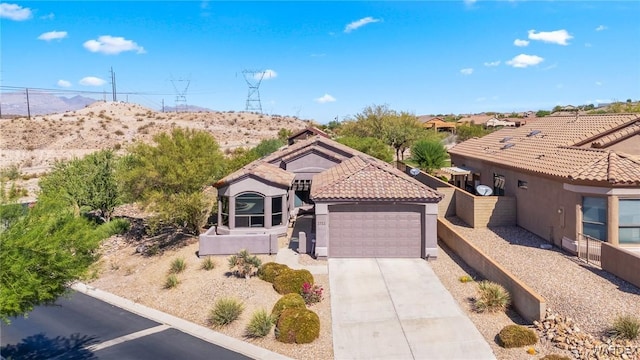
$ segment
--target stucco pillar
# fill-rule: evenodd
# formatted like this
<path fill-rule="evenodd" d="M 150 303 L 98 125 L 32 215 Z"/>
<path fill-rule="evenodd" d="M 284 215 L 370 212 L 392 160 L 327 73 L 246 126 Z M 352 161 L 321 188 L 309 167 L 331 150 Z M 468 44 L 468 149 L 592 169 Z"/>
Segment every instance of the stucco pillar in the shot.
<path fill-rule="evenodd" d="M 615 246 L 619 246 L 619 203 L 618 196 L 612 195 L 607 197 L 607 242 Z"/>
<path fill-rule="evenodd" d="M 217 212 L 217 222 L 218 226 L 222 225 L 222 197 L 220 196 L 218 196 L 217 205 L 218 203 Z"/>
<path fill-rule="evenodd" d="M 266 197 L 265 195 L 264 200 L 264 218 L 265 216 L 264 222 L 265 228 L 267 228 L 268 229 L 272 227 L 272 197 Z"/>
<path fill-rule="evenodd" d="M 284 225 L 288 224 L 290 215 L 289 211 L 289 207 L 287 202 L 288 196 L 283 195 L 281 196 L 282 202 L 281 200 L 282 207 L 281 212 L 282 210 L 282 219 L 283 217 L 282 224 Z"/>
<path fill-rule="evenodd" d="M 316 257 L 324 258 L 328 256 L 328 248 L 330 239 L 328 234 L 329 220 L 329 213 L 327 204 L 320 204 L 316 203 L 315 217 L 316 219 L 316 234 L 315 253 Z"/>

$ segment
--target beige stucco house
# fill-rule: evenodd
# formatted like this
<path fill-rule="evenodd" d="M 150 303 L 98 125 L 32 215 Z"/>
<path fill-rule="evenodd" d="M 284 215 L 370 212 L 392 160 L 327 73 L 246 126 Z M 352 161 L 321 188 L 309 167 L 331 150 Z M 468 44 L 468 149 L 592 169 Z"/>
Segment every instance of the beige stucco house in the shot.
<path fill-rule="evenodd" d="M 336 142 L 323 135 L 307 131 L 293 135 L 289 145 L 232 173 L 214 184 L 218 191 L 218 224 L 200 236 L 200 255 L 233 253 L 243 248 L 255 253 L 273 253 L 277 251 L 277 237 L 286 233 L 289 222 L 299 209 L 305 209 L 314 214 L 312 233 L 307 234 L 312 244 L 306 251 L 317 257 L 415 257 L 424 258 L 437 256 L 437 204 L 443 196 L 389 164 Z"/>
<path fill-rule="evenodd" d="M 533 123 L 517 128 L 506 128 L 480 138 L 474 138 L 459 144 L 449 150 L 453 164 L 471 171 L 466 180 L 466 188 L 475 189 L 479 185 L 488 185 L 493 191 L 493 195 L 515 197 L 517 201 L 517 224 L 556 245 L 575 252 L 577 239 L 584 234 L 610 243 L 616 246 L 640 249 L 640 116 L 636 114 L 575 115 L 569 116 L 552 116 L 538 119 Z"/>

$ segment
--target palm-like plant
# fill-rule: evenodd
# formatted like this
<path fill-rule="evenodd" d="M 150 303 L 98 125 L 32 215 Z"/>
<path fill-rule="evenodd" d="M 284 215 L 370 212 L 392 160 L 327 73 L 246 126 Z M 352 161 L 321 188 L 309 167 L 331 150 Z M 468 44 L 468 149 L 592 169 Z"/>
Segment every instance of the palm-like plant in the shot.
<path fill-rule="evenodd" d="M 447 151 L 439 141 L 433 140 L 421 140 L 416 142 L 411 149 L 412 159 L 414 161 L 419 165 L 419 167 L 427 172 L 431 173 L 435 170 L 443 167 L 448 156 Z"/>

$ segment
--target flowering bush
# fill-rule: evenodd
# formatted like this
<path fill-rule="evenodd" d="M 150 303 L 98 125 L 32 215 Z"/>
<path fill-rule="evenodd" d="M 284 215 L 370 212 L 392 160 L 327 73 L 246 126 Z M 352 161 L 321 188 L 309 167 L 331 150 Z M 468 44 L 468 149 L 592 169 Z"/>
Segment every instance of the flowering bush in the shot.
<path fill-rule="evenodd" d="M 306 304 L 309 305 L 320 302 L 322 299 L 323 288 L 319 285 L 313 285 L 307 282 L 305 282 L 302 287 L 300 294 L 303 298 Z"/>

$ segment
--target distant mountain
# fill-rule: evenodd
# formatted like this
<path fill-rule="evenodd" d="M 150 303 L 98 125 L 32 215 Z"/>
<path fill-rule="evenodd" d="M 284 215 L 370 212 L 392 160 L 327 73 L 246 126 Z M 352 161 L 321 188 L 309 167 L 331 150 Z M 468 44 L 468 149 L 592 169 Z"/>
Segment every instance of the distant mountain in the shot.
<path fill-rule="evenodd" d="M 186 107 L 184 106 L 180 106 L 179 108 L 179 112 L 209 112 L 214 111 L 214 110 L 207 108 L 194 105 L 187 105 Z M 176 107 L 166 106 L 164 108 L 164 112 L 176 112 Z M 163 109 L 159 109 L 160 112 Z"/>
<path fill-rule="evenodd" d="M 79 95 L 69 98 L 62 96 L 56 96 L 48 93 L 29 91 L 29 108 L 31 115 L 42 115 L 56 113 L 62 113 L 68 111 L 79 110 L 97 101 L 96 99 L 85 97 Z M 0 104 L 2 115 L 21 115 L 23 116 L 28 114 L 26 93 L 22 92 L 12 92 L 10 93 L 0 93 Z"/>

